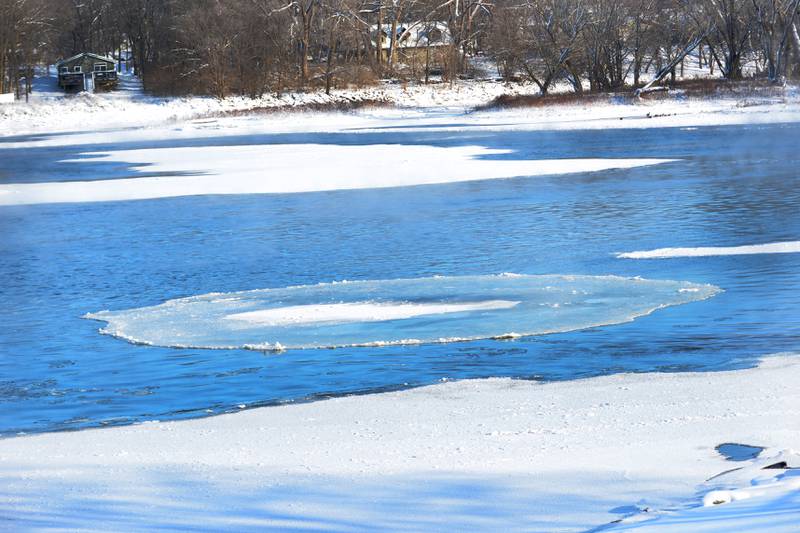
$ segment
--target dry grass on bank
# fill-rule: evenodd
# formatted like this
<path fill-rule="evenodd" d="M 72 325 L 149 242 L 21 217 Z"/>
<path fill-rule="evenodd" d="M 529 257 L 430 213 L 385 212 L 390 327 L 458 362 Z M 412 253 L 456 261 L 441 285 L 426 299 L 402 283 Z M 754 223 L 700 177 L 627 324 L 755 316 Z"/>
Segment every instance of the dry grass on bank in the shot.
<path fill-rule="evenodd" d="M 780 97 L 786 94 L 785 87 L 762 79 L 751 79 L 736 81 L 721 79 L 691 79 L 678 81 L 666 87 L 666 90 L 648 92 L 639 97 L 634 96 L 633 90 L 611 93 L 584 92 L 580 94 L 574 93 L 566 93 L 542 95 L 502 95 L 479 107 L 475 110 L 506 109 L 528 107 L 544 107 L 554 105 L 566 105 L 575 104 L 588 105 L 604 103 L 633 103 L 639 99 L 651 101 L 673 99 L 677 97 L 686 98 L 737 97 Z"/>
<path fill-rule="evenodd" d="M 282 113 L 287 111 L 298 112 L 348 112 L 366 109 L 394 107 L 394 103 L 388 100 L 369 98 L 361 99 L 357 98 L 342 100 L 335 100 L 327 102 L 311 102 L 294 105 L 267 106 L 243 109 L 222 110 L 209 114 L 203 114 L 204 117 L 222 118 L 223 117 L 234 117 L 257 114 L 267 114 Z"/>

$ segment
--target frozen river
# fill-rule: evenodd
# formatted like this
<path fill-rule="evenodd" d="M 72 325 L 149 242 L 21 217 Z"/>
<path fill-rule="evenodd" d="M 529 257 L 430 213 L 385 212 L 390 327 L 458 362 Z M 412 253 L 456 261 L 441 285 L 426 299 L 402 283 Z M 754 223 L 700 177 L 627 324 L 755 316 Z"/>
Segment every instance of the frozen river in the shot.
<path fill-rule="evenodd" d="M 325 173 L 326 158 L 353 146 L 376 175 L 414 176 L 453 172 L 450 159 L 415 158 L 419 150 L 483 147 L 477 162 L 574 158 L 648 158 L 675 160 L 652 165 L 574 173 L 389 188 L 273 194 L 207 195 L 127 201 L 0 206 L 0 295 L 4 311 L 0 331 L 0 435 L 201 416 L 252 406 L 405 388 L 451 379 L 498 376 L 545 380 L 566 380 L 618 372 L 714 370 L 750 367 L 759 355 L 800 349 L 800 253 L 621 260 L 616 253 L 670 247 L 735 246 L 800 240 L 800 125 L 788 124 L 587 131 L 493 131 L 470 127 L 467 117 L 454 117 L 454 128 L 393 128 L 315 133 L 255 133 L 146 138 L 121 135 L 71 142 L 71 135 L 5 138 L 0 143 L 0 184 L 122 179 L 153 175 L 190 180 L 203 170 L 188 156 L 151 171 L 146 166 L 149 149 L 181 150 L 192 148 L 225 155 L 225 147 L 256 147 L 268 172 L 271 155 L 298 146 L 297 167 L 315 164 Z M 205 343 L 180 342 L 181 335 L 206 335 L 215 327 L 191 322 L 198 314 L 182 314 L 138 345 L 97 332 L 104 324 L 82 317 L 105 310 L 118 314 L 186 297 L 324 283 L 345 280 L 386 280 L 369 294 L 354 295 L 342 286 L 318 301 L 293 293 L 279 312 L 256 315 L 280 343 L 280 328 L 318 330 L 355 313 L 365 329 L 339 328 L 324 339 L 347 334 L 345 345 L 406 338 L 394 336 L 407 323 L 426 341 L 440 337 L 491 337 L 511 333 L 564 332 L 513 338 L 324 349 L 291 349 L 278 353 L 237 347 L 258 344 L 259 337 L 217 336 L 233 349 L 178 348 Z M 481 283 L 500 273 L 582 276 L 535 285 L 586 293 L 576 314 L 557 314 L 552 328 L 535 328 L 541 316 L 528 309 L 530 287 L 448 283 L 458 276 L 480 276 Z M 709 284 L 724 290 L 705 299 L 673 301 L 683 284 L 667 296 L 634 280 L 597 289 L 610 276 Z M 230 160 L 213 158 L 217 173 L 240 164 L 244 156 L 231 148 Z M 86 154 L 136 150 L 136 161 Z M 310 306 L 317 304 L 333 318 L 319 325 Z M 384 146 L 394 146 L 409 157 L 384 157 Z M 338 345 L 299 337 L 290 345 Z M 429 278 L 398 289 L 392 280 Z M 254 311 L 252 307 L 225 310 L 225 317 Z M 149 314 L 138 333 L 153 334 Z M 559 300 L 541 301 L 550 313 Z M 451 322 L 436 322 L 443 311 Z"/>

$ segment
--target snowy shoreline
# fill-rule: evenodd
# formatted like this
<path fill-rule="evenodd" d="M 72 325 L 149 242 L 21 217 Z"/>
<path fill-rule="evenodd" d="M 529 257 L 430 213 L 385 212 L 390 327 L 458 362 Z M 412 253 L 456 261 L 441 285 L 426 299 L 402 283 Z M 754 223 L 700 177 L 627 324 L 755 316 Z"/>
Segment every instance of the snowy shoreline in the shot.
<path fill-rule="evenodd" d="M 0 512 L 5 524 L 19 530 L 55 527 L 93 530 L 186 527 L 201 523 L 213 529 L 307 528 L 359 531 L 371 528 L 397 530 L 434 529 L 580 531 L 627 517 L 636 520 L 660 515 L 660 509 L 676 509 L 686 531 L 692 531 L 692 515 L 714 531 L 712 517 L 736 518 L 736 511 L 775 501 L 789 502 L 789 508 L 768 505 L 747 523 L 753 531 L 787 530 L 800 513 L 793 503 L 800 493 L 794 471 L 760 470 L 774 457 L 800 467 L 789 448 L 800 449 L 800 390 L 800 356 L 783 354 L 765 358 L 757 368 L 723 372 L 626 374 L 555 383 L 492 379 L 451 382 L 399 392 L 337 398 L 313 403 L 260 408 L 229 415 L 178 422 L 152 422 L 133 426 L 0 439 L 0 463 L 3 473 Z M 767 447 L 756 466 L 707 482 L 702 481 L 743 464 L 726 461 L 713 448 L 724 442 L 738 442 Z M 747 491 L 748 500 L 695 509 L 710 490 L 774 481 L 777 488 Z M 775 522 L 770 507 L 783 518 Z M 661 519 L 640 524 L 659 526 Z"/>
<path fill-rule="evenodd" d="M 127 82 L 134 87 L 127 92 L 94 94 L 84 93 L 66 97 L 56 92 L 35 93 L 30 103 L 17 102 L 0 106 L 0 138 L 17 135 L 161 126 L 192 121 L 226 121 L 254 117 L 266 123 L 277 123 L 290 116 L 307 127 L 309 121 L 327 130 L 327 123 L 350 122 L 346 117 L 416 114 L 422 111 L 477 115 L 482 121 L 491 117 L 512 116 L 529 120 L 524 129 L 566 129 L 687 126 L 792 121 L 800 119 L 800 94 L 797 87 L 785 87 L 782 96 L 752 94 L 748 96 L 723 94 L 710 97 L 687 97 L 679 89 L 665 99 L 627 101 L 609 94 L 606 103 L 590 100 L 531 107 L 502 108 L 476 111 L 499 96 L 535 96 L 539 90 L 532 84 L 512 84 L 485 80 L 427 85 L 382 84 L 374 87 L 335 90 L 329 95 L 319 91 L 266 95 L 257 98 L 231 97 L 220 99 L 209 97 L 156 97 L 143 94 L 133 81 Z"/>

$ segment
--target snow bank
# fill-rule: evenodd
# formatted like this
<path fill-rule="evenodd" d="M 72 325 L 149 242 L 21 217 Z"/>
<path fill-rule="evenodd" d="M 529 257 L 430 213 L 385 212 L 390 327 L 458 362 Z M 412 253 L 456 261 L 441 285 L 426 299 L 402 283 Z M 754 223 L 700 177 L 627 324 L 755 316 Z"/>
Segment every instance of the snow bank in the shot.
<path fill-rule="evenodd" d="M 723 442 L 740 442 L 769 447 L 762 456 L 774 456 L 780 448 L 800 448 L 800 357 L 786 355 L 767 358 L 758 368 L 727 372 L 620 375 L 546 384 L 505 379 L 450 382 L 406 391 L 257 409 L 210 418 L 67 433 L 45 434 L 0 440 L 3 482 L 0 489 L 0 515 L 11 530 L 57 527 L 75 530 L 187 529 L 200 524 L 210 529 L 250 531 L 273 529 L 388 530 L 581 531 L 649 510 L 700 506 L 706 486 L 696 495 L 697 484 L 742 464 L 725 461 L 713 448 Z M 707 513 L 709 519 L 729 518 L 727 531 L 763 531 L 732 512 L 765 499 L 753 498 L 690 512 Z M 785 491 L 785 506 L 765 505 L 760 523 L 796 524 L 796 492 Z M 749 486 L 747 478 L 730 483 L 723 475 L 720 490 Z M 695 532 L 711 523 L 694 521 Z M 758 470 L 773 476 L 782 472 Z"/>
<path fill-rule="evenodd" d="M 706 247 L 684 248 L 663 248 L 647 251 L 637 251 L 617 254 L 618 258 L 640 259 L 661 258 L 690 257 L 715 256 L 759 254 L 792 253 L 796 253 L 800 252 L 800 241 L 783 242 L 729 247 Z"/>
<path fill-rule="evenodd" d="M 160 98 L 143 95 L 140 89 L 97 94 L 82 93 L 72 96 L 33 96 L 29 104 L 20 102 L 0 107 L 0 136 L 40 132 L 51 133 L 162 125 L 187 122 L 195 119 L 230 120 L 222 117 L 253 112 L 263 123 L 290 122 L 276 110 L 290 111 L 315 106 L 352 106 L 360 102 L 382 102 L 395 108 L 368 108 L 354 113 L 359 116 L 395 116 L 424 109 L 434 121 L 440 121 L 443 127 L 457 128 L 451 119 L 503 95 L 534 95 L 539 92 L 534 84 L 509 84 L 493 81 L 466 81 L 449 84 L 382 84 L 374 87 L 336 90 L 330 95 L 320 92 L 274 94 L 256 98 L 232 97 L 221 99 L 206 97 Z M 618 101 L 568 104 L 473 113 L 472 122 L 483 122 L 488 127 L 536 129 L 566 129 L 692 126 L 718 124 L 737 124 L 755 122 L 783 122 L 800 120 L 800 95 L 790 87 L 785 96 L 721 97 L 698 99 L 678 97 L 666 100 Z M 327 131 L 331 126 L 326 124 L 336 113 L 294 113 L 293 120 L 303 114 L 326 119 L 313 119 L 318 128 Z M 123 76 L 126 86 L 136 86 L 135 78 Z M 257 115 L 261 110 L 272 110 L 269 115 Z M 291 128 L 291 124 L 282 124 L 281 128 Z"/>
<path fill-rule="evenodd" d="M 168 175 L 142 178 L 0 185 L 0 205 L 19 205 L 51 203 L 119 201 L 216 194 L 293 193 L 317 191 L 408 186 L 518 177 L 548 175 L 638 167 L 673 161 L 665 159 L 568 159 L 534 160 L 494 159 L 488 157 L 510 152 L 473 146 L 447 148 L 421 145 L 365 145 L 289 144 L 277 145 L 187 147 L 120 151 L 85 155 L 98 156 L 91 161 L 127 163 L 152 173 Z M 381 161 L 381 167 L 392 171 L 376 172 L 375 161 Z M 174 172 L 196 174 L 170 176 Z"/>
<path fill-rule="evenodd" d="M 763 457 L 715 477 L 701 485 L 702 503 L 695 502 L 678 510 L 658 511 L 633 516 L 618 526 L 605 529 L 611 532 L 621 531 L 687 533 L 728 533 L 733 531 L 767 533 L 795 533 L 800 525 L 800 468 L 800 455 L 787 450 L 776 454 Z"/>
<path fill-rule="evenodd" d="M 329 96 L 321 91 L 269 94 L 256 98 L 238 97 L 234 96 L 221 99 L 209 97 L 181 97 L 161 98 L 144 95 L 140 89 L 123 92 L 87 93 L 65 96 L 52 92 L 43 98 L 34 93 L 30 104 L 17 103 L 0 109 L 0 130 L 5 135 L 42 131 L 69 131 L 79 129 L 138 126 L 147 126 L 207 117 L 214 117 L 259 110 L 290 109 L 302 109 L 308 106 L 349 105 L 360 102 L 381 102 L 402 107 L 432 107 L 464 110 L 487 102 L 502 94 L 532 94 L 537 91 L 532 84 L 509 85 L 490 81 L 424 85 L 383 84 L 374 87 L 334 90 Z M 133 77 L 122 76 L 127 85 L 139 84 Z"/>

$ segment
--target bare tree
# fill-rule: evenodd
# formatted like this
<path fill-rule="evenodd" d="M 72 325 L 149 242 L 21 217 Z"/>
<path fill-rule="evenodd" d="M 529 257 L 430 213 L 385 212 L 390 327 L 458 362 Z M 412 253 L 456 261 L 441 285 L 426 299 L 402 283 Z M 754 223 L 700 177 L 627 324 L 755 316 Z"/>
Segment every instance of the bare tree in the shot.
<path fill-rule="evenodd" d="M 584 32 L 583 47 L 587 73 L 592 91 L 619 89 L 625 83 L 625 72 L 624 63 L 627 56 L 624 26 L 626 22 L 626 15 L 621 0 L 593 0 L 589 5 L 590 19 Z"/>
<path fill-rule="evenodd" d="M 527 5 L 508 2 L 497 5 L 493 12 L 492 23 L 488 34 L 487 45 L 497 65 L 498 73 L 507 81 L 514 79 L 525 61 L 526 37 L 524 22 L 528 12 Z"/>
<path fill-rule="evenodd" d="M 628 4 L 629 22 L 629 43 L 632 57 L 631 68 L 633 75 L 633 86 L 639 87 L 642 68 L 646 50 L 653 35 L 654 22 L 656 18 L 656 0 L 633 0 Z"/>
<path fill-rule="evenodd" d="M 489 16 L 494 5 L 490 0 L 455 0 L 452 4 L 450 23 L 450 31 L 453 42 L 453 48 L 456 55 L 455 68 L 457 74 L 466 71 L 468 55 L 473 52 L 481 30 L 477 22 L 482 17 Z"/>
<path fill-rule="evenodd" d="M 580 69 L 575 63 L 575 58 L 580 50 L 583 33 L 589 21 L 589 12 L 583 0 L 530 0 L 527 5 L 528 9 L 521 22 L 525 26 L 526 42 L 528 52 L 522 66 L 528 76 L 539 88 L 542 94 L 547 94 L 554 81 L 562 77 L 568 80 L 576 92 L 582 92 Z"/>
<path fill-rule="evenodd" d="M 753 8 L 758 26 L 758 39 L 767 64 L 767 77 L 773 81 L 778 81 L 786 74 L 787 51 L 791 36 L 796 30 L 795 23 L 797 19 L 800 0 L 752 0 Z"/>
<path fill-rule="evenodd" d="M 50 19 L 46 2 L 42 0 L 0 0 L 0 58 L 0 94 L 12 91 L 16 92 L 18 99 L 24 91 L 26 97 L 30 93 L 34 65 L 40 61 L 47 46 L 47 37 L 50 27 Z M 24 85 L 20 84 L 23 79 Z"/>
<path fill-rule="evenodd" d="M 755 18 L 752 12 L 752 3 L 742 0 L 684 0 L 684 4 L 687 10 L 693 17 L 698 30 L 709 26 L 713 28 L 705 40 L 713 59 L 717 64 L 725 77 L 729 79 L 742 79 L 742 60 L 746 45 L 751 36 Z"/>

